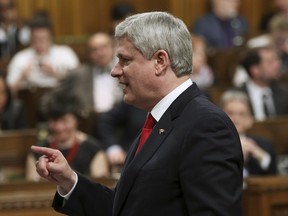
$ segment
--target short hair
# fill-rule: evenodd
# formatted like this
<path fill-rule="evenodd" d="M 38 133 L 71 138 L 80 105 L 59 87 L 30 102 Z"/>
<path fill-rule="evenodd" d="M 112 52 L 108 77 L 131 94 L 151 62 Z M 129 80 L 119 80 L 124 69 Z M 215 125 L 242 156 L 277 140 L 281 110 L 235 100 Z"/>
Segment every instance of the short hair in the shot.
<path fill-rule="evenodd" d="M 273 50 L 273 47 L 269 46 L 264 46 L 260 47 L 257 47 L 246 50 L 247 51 L 243 53 L 243 55 L 240 60 L 240 65 L 244 66 L 243 67 L 247 72 L 250 77 L 251 77 L 251 67 L 255 65 L 259 65 L 260 64 L 262 60 L 260 54 L 261 51 L 264 50 Z"/>
<path fill-rule="evenodd" d="M 248 49 L 243 55 L 240 61 L 240 63 L 246 71 L 247 72 L 249 76 L 251 76 L 251 72 L 250 69 L 253 65 L 258 65 L 260 62 L 261 61 L 259 53 L 259 49 L 257 46 L 256 48 Z"/>
<path fill-rule="evenodd" d="M 275 15 L 269 22 L 269 28 L 270 32 L 279 31 L 283 31 L 288 32 L 288 19 L 287 15 L 281 14 L 277 15 Z"/>
<path fill-rule="evenodd" d="M 59 88 L 60 89 L 55 89 L 49 92 L 42 97 L 40 105 L 40 109 L 45 118 L 50 119 L 56 119 L 61 117 L 67 114 L 73 114 L 76 118 L 80 118 L 83 107 L 80 98 L 75 95 L 75 94 L 71 93 L 67 93 L 67 91 L 63 91 L 63 89 Z"/>
<path fill-rule="evenodd" d="M 41 11 L 43 10 L 35 12 L 31 19 L 28 21 L 28 25 L 31 30 L 41 28 L 45 28 L 51 31 L 52 31 L 52 23 L 50 19 L 50 17 L 47 11 Z"/>
<path fill-rule="evenodd" d="M 116 26 L 115 35 L 117 39 L 127 37 L 132 42 L 136 49 L 140 51 L 146 59 L 151 59 L 155 52 L 160 49 L 164 50 L 168 53 L 171 63 L 172 68 L 177 77 L 185 75 L 190 75 L 192 70 L 192 46 L 190 33 L 183 21 L 166 12 L 149 12 L 132 15 Z"/>
<path fill-rule="evenodd" d="M 240 101 L 246 104 L 251 112 L 252 109 L 251 108 L 249 99 L 248 95 L 244 92 L 240 90 L 236 89 L 229 89 L 225 91 L 224 91 L 221 96 L 220 100 L 219 105 L 221 108 L 224 108 L 224 106 L 227 102 L 235 100 Z"/>

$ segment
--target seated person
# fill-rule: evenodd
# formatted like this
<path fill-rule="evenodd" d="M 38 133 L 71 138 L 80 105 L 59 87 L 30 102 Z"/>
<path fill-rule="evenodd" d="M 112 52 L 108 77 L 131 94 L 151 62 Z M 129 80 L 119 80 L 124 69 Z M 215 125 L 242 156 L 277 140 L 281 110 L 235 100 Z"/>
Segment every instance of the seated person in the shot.
<path fill-rule="evenodd" d="M 196 83 L 201 90 L 205 90 L 210 87 L 214 84 L 214 76 L 213 72 L 207 62 L 206 49 L 206 45 L 205 41 L 202 37 L 194 35 L 192 35 L 193 56 L 193 70 L 191 76 L 192 81 Z"/>
<path fill-rule="evenodd" d="M 288 17 L 282 14 L 273 17 L 269 23 L 269 32 L 256 37 L 251 38 L 247 43 L 247 47 L 248 49 L 267 46 L 271 46 L 274 47 L 281 60 L 281 77 L 288 77 Z M 233 79 L 233 84 L 236 86 L 240 86 L 249 79 L 249 75 L 248 75 L 246 70 L 240 66 L 235 72 Z"/>
<path fill-rule="evenodd" d="M 66 75 L 67 71 L 76 67 L 79 63 L 78 57 L 70 47 L 62 45 L 57 45 L 53 44 L 52 33 L 52 28 L 50 20 L 44 16 L 36 16 L 36 18 L 32 19 L 29 24 L 31 35 L 30 47 L 22 50 L 15 54 L 8 65 L 7 77 L 7 81 L 12 90 L 14 95 L 17 95 L 18 89 L 26 89 L 30 87 L 54 87 L 58 84 L 58 80 Z"/>
<path fill-rule="evenodd" d="M 0 59 L 9 59 L 19 50 L 28 44 L 29 41 L 26 29 L 23 25 L 23 21 L 19 16 L 18 12 L 18 8 L 17 8 L 14 0 L 0 0 Z"/>
<path fill-rule="evenodd" d="M 98 116 L 96 124 L 98 129 L 95 131 L 95 135 L 105 146 L 107 155 L 111 166 L 121 166 L 124 162 L 126 157 L 126 153 L 134 140 L 140 132 L 143 126 L 148 112 L 127 104 L 123 101 L 119 101 L 113 108 L 107 112 L 103 114 Z"/>
<path fill-rule="evenodd" d="M 238 90 L 228 90 L 223 93 L 221 98 L 220 105 L 222 108 L 228 115 L 231 119 L 235 125 L 240 137 L 244 159 L 244 163 L 243 176 L 245 177 L 251 175 L 272 175 L 277 173 L 277 164 L 276 155 L 272 143 L 265 139 L 260 137 L 253 137 L 248 135 L 247 132 L 253 125 L 254 120 L 251 111 L 248 98 L 246 94 Z"/>
<path fill-rule="evenodd" d="M 87 43 L 88 59 L 89 61 L 70 71 L 68 75 L 61 80 L 59 85 L 67 89 L 68 92 L 74 92 L 82 101 L 85 110 L 88 112 L 94 111 L 99 114 L 109 111 L 114 105 L 116 103 L 122 99 L 122 89 L 117 80 L 109 74 L 119 59 L 115 55 L 115 50 L 113 38 L 108 34 L 104 32 L 97 32 L 89 37 Z"/>
<path fill-rule="evenodd" d="M 99 141 L 84 133 L 78 129 L 78 123 L 81 111 L 81 105 L 78 98 L 72 95 L 57 89 L 45 95 L 42 100 L 42 105 L 41 107 L 44 114 L 48 120 L 48 132 L 40 131 L 38 145 L 58 149 L 62 152 L 73 169 L 78 172 L 91 177 L 101 177 L 109 175 L 109 167 L 105 152 L 102 149 Z M 32 180 L 36 181 L 40 179 L 35 169 L 35 163 L 40 155 L 30 153 L 27 158 L 27 163 L 26 176 L 27 180 Z"/>
<path fill-rule="evenodd" d="M 210 0 L 211 6 L 212 11 L 199 18 L 193 25 L 192 32 L 203 37 L 205 40 L 209 49 L 214 48 L 218 49 L 221 48 L 230 48 L 242 46 L 245 42 L 248 31 L 248 24 L 245 18 L 237 13 L 239 12 L 240 0 Z"/>
<path fill-rule="evenodd" d="M 12 97 L 11 92 L 6 82 L 5 77 L 1 72 L 0 75 L 0 130 L 10 130 L 23 129 L 28 128 L 28 124 L 26 116 L 22 102 Z"/>

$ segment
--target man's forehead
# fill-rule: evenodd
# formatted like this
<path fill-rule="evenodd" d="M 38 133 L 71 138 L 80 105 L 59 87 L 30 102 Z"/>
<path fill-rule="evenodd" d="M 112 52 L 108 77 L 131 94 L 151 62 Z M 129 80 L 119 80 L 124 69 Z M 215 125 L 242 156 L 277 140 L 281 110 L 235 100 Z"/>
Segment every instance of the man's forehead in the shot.
<path fill-rule="evenodd" d="M 125 38 L 120 38 L 122 39 L 118 39 L 116 46 L 116 53 L 120 55 L 131 55 L 131 53 L 133 53 L 137 51 L 137 50 L 133 44 L 129 39 Z"/>

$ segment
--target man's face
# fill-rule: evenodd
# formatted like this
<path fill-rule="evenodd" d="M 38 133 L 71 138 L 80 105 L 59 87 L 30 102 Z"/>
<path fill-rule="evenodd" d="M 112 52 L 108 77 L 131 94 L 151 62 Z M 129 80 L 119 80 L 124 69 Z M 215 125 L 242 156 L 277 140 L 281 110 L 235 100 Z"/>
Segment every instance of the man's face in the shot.
<path fill-rule="evenodd" d="M 112 42 L 112 40 L 108 37 L 110 36 L 102 35 L 103 34 L 95 36 L 92 38 L 91 38 L 88 44 L 89 54 L 90 59 L 91 63 L 100 67 L 103 68 L 107 67 L 112 61 L 114 57 L 114 48 Z"/>
<path fill-rule="evenodd" d="M 217 11 L 221 12 L 222 16 L 224 16 L 226 18 L 230 18 L 236 16 L 238 13 L 239 6 L 240 4 L 240 0 L 213 0 L 213 6 Z"/>
<path fill-rule="evenodd" d="M 285 31 L 277 31 L 271 32 L 274 44 L 277 50 L 281 52 L 279 53 L 284 53 L 288 54 L 288 32 L 287 30 Z M 288 20 L 288 17 L 287 18 Z"/>
<path fill-rule="evenodd" d="M 235 99 L 236 100 L 231 100 L 224 103 L 223 109 L 227 114 L 233 122 L 239 134 L 245 134 L 248 129 L 250 129 L 251 126 L 252 128 L 253 119 L 252 115 L 250 111 L 249 105 L 242 101 Z"/>
<path fill-rule="evenodd" d="M 259 69 L 259 77 L 262 81 L 267 82 L 279 79 L 280 74 L 281 62 L 275 50 L 269 49 L 262 49 L 264 50 L 260 50 L 260 55 L 261 61 L 258 67 Z"/>
<path fill-rule="evenodd" d="M 288 12 L 288 0 L 275 0 L 275 4 L 277 8 L 280 8 L 278 9 L 284 12 Z"/>
<path fill-rule="evenodd" d="M 31 39 L 31 45 L 35 50 L 38 54 L 46 54 L 48 51 L 51 45 L 52 41 L 51 31 L 49 29 L 45 28 L 38 28 L 32 30 Z"/>
<path fill-rule="evenodd" d="M 159 96 L 156 94 L 157 86 L 158 85 L 155 73 L 155 59 L 153 56 L 151 60 L 145 59 L 143 55 L 139 52 L 127 38 L 124 38 L 119 40 L 117 51 L 117 55 L 119 59 L 119 61 L 112 70 L 111 75 L 119 79 L 119 83 L 123 85 L 124 101 L 127 103 L 146 110 L 150 110 L 156 103 L 157 99 Z"/>

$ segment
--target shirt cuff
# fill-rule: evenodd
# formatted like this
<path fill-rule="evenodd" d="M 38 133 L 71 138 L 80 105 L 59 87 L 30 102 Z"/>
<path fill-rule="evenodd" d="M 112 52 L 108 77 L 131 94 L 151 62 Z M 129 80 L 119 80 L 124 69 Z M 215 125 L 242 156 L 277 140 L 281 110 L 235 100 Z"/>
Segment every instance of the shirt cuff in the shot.
<path fill-rule="evenodd" d="M 107 148 L 106 152 L 108 153 L 106 154 L 110 154 L 114 152 L 122 151 L 122 147 L 120 145 L 116 144 L 112 145 L 111 146 Z"/>
<path fill-rule="evenodd" d="M 267 170 L 270 164 L 271 160 L 271 156 L 270 155 L 266 153 L 262 159 L 260 165 L 263 170 Z"/>
<path fill-rule="evenodd" d="M 76 186 L 78 182 L 78 176 L 74 171 L 74 173 L 76 176 L 76 180 L 71 190 L 66 194 L 61 194 L 60 192 L 60 188 L 61 187 L 57 186 L 57 193 L 66 200 L 68 200 L 70 197 Z"/>

